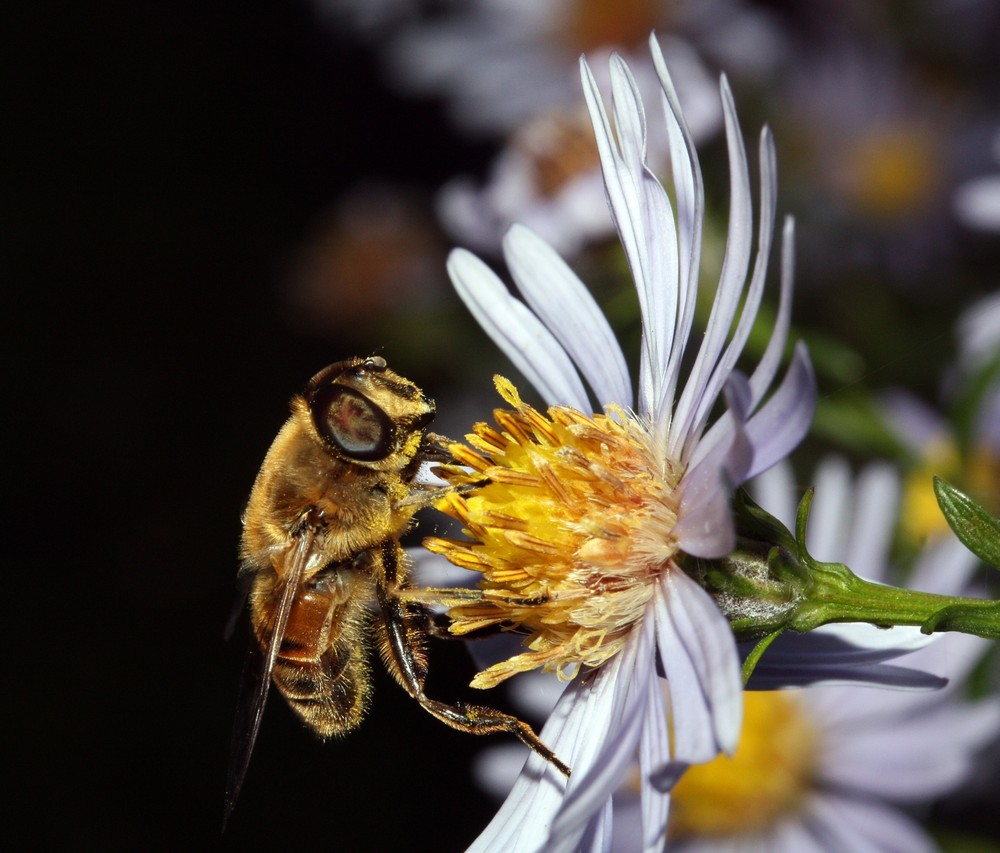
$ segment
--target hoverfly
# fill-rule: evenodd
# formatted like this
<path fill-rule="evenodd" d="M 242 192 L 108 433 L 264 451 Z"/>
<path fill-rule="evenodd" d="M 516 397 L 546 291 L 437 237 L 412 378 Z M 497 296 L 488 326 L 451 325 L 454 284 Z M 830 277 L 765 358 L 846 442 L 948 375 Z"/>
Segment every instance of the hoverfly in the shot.
<path fill-rule="evenodd" d="M 418 484 L 415 477 L 423 463 L 450 461 L 439 437 L 425 430 L 435 414 L 435 404 L 413 383 L 391 371 L 382 357 L 341 360 L 316 374 L 291 403 L 292 414 L 273 442 L 254 484 L 243 519 L 240 575 L 249 582 L 251 627 L 262 656 L 245 685 L 251 696 L 238 710 L 226 798 L 226 819 L 230 815 L 243 783 L 272 681 L 301 719 L 322 738 L 346 733 L 361 723 L 370 695 L 369 647 L 373 639 L 390 674 L 428 712 L 451 727 L 476 734 L 508 731 L 568 775 L 569 771 L 540 740 L 528 724 L 506 713 L 470 703 L 445 704 L 424 695 L 427 663 L 424 647 L 430 624 L 423 606 L 400 595 L 409 585 L 408 569 L 400 540 L 418 509 L 429 505 L 446 490 Z"/>

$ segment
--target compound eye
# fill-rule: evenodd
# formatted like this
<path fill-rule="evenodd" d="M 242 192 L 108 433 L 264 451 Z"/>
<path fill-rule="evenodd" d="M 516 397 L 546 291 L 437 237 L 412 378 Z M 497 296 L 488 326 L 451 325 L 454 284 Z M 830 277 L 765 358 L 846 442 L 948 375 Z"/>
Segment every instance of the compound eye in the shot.
<path fill-rule="evenodd" d="M 321 435 L 348 458 L 366 461 L 384 459 L 391 451 L 395 431 L 391 421 L 385 413 L 360 393 L 342 386 L 332 385 L 312 399 L 313 418 Z"/>

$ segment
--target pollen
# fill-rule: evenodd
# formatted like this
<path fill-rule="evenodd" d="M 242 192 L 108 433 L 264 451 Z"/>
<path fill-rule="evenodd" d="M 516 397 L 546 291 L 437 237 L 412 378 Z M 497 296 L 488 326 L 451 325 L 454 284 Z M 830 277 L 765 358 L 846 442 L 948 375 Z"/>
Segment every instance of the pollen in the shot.
<path fill-rule="evenodd" d="M 792 694 L 784 692 L 745 692 L 744 697 L 744 723 L 738 748 L 732 757 L 721 755 L 707 763 L 693 766 L 686 771 L 672 792 L 669 838 L 679 840 L 690 836 L 702 839 L 752 835 L 766 832 L 783 818 L 793 816 L 804 807 L 808 793 L 813 789 L 819 754 L 819 737 L 801 702 Z"/>
<path fill-rule="evenodd" d="M 429 538 L 424 546 L 459 566 L 481 573 L 477 598 L 449 609 L 450 631 L 457 636 L 489 628 L 523 633 L 526 651 L 480 672 L 471 685 L 488 688 L 519 672 L 540 668 L 571 680 L 582 666 L 599 667 L 621 649 L 631 629 L 639 622 L 659 580 L 675 566 L 679 469 L 653 450 L 648 428 L 635 416 L 617 407 L 589 416 L 569 407 L 551 407 L 544 414 L 523 402 L 511 382 L 497 376 L 496 389 L 511 408 L 494 411 L 495 427 L 479 423 L 467 437 L 468 445 L 454 444 L 449 448 L 458 464 L 438 471 L 457 488 L 436 504 L 437 508 L 461 522 L 465 538 Z"/>

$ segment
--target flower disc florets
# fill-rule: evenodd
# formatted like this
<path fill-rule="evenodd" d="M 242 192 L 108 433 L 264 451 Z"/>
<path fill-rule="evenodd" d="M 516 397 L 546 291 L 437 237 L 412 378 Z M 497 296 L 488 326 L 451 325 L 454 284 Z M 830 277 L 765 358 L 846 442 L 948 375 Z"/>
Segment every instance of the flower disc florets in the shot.
<path fill-rule="evenodd" d="M 522 402 L 512 383 L 497 377 L 497 390 L 513 410 L 495 410 L 496 428 L 479 423 L 468 438 L 471 448 L 457 443 L 449 447 L 456 460 L 472 472 L 455 466 L 441 472 L 454 484 L 485 483 L 471 490 L 456 490 L 436 506 L 460 521 L 473 541 L 435 538 L 425 541 L 425 546 L 461 567 L 482 573 L 479 600 L 450 608 L 451 632 L 459 635 L 494 626 L 513 626 L 528 635 L 524 645 L 531 649 L 478 674 L 472 685 L 488 688 L 518 672 L 543 667 L 569 680 L 582 665 L 597 667 L 620 650 L 630 630 L 639 621 L 661 575 L 670 568 L 677 549 L 672 531 L 677 519 L 679 470 L 652 448 L 649 430 L 633 415 L 615 407 L 590 417 L 571 407 L 553 406 L 544 414 Z"/>

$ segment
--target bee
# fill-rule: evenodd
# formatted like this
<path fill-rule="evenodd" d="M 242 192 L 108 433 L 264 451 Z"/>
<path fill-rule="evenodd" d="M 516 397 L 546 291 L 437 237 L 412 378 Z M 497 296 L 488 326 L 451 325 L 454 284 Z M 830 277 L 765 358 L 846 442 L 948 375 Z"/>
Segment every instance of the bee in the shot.
<path fill-rule="evenodd" d="M 322 739 L 344 734 L 361 724 L 371 693 L 369 647 L 373 640 L 389 673 L 430 714 L 453 728 L 476 734 L 508 731 L 567 775 L 569 771 L 540 740 L 528 724 L 507 713 L 468 703 L 446 704 L 424 695 L 427 666 L 425 642 L 432 628 L 424 606 L 401 595 L 410 585 L 406 558 L 400 540 L 416 513 L 449 490 L 417 483 L 416 474 L 424 463 L 450 461 L 441 437 L 426 431 L 435 413 L 435 404 L 413 383 L 390 370 L 382 357 L 338 361 L 317 373 L 291 402 L 292 415 L 275 438 L 254 483 L 243 519 L 240 575 L 249 585 L 250 626 L 260 653 L 243 681 L 247 700 L 238 708 L 226 798 L 226 820 L 231 813 L 245 777 L 272 681 L 298 716 Z"/>

